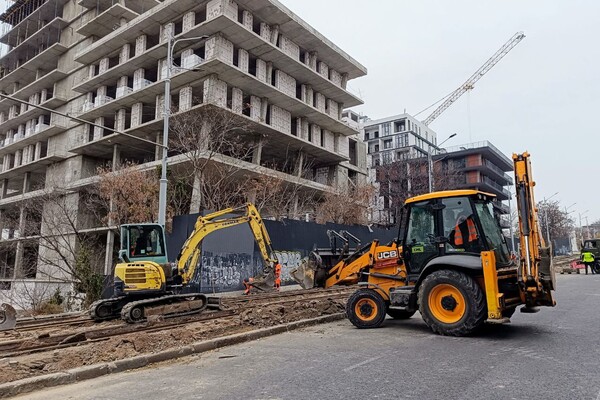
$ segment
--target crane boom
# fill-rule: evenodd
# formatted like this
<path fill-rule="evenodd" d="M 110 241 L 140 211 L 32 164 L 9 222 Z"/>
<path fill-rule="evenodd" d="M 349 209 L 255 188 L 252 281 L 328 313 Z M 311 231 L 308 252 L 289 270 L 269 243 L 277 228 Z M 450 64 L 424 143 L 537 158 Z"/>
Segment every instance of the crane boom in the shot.
<path fill-rule="evenodd" d="M 526 35 L 522 32 L 517 32 L 514 36 L 509 39 L 496 53 L 492 56 L 464 83 L 447 97 L 445 101 L 426 118 L 423 122 L 426 126 L 432 122 L 448 108 L 466 92 L 469 90 L 473 89 L 475 83 L 484 75 L 515 47 Z"/>

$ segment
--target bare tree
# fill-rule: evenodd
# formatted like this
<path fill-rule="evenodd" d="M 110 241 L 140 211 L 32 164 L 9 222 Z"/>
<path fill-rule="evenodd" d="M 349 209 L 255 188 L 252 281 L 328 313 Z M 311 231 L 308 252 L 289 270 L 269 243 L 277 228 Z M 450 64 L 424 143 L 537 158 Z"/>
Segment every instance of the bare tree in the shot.
<path fill-rule="evenodd" d="M 58 287 L 69 287 L 75 291 L 84 293 L 86 305 L 100 297 L 103 281 L 104 242 L 101 234 L 89 228 L 90 214 L 80 207 L 83 194 L 56 189 L 47 191 L 43 195 L 23 201 L 20 205 L 22 216 L 16 224 L 19 228 L 19 241 L 14 244 L 15 264 L 14 277 L 18 280 L 35 278 L 36 282 L 31 285 L 24 281 L 19 286 L 23 288 L 19 296 L 30 303 L 31 308 L 36 309 L 48 295 L 51 287 L 53 292 Z"/>
<path fill-rule="evenodd" d="M 429 169 L 427 159 L 423 157 L 419 158 L 408 159 L 378 166 L 376 169 L 376 176 L 375 180 L 379 183 L 379 195 L 385 199 L 385 208 L 393 210 L 399 210 L 408 198 L 429 192 Z M 438 191 L 445 190 L 456 189 L 461 180 L 461 174 L 456 170 L 449 167 L 448 160 L 440 160 L 434 162 L 432 172 L 434 190 Z"/>
<path fill-rule="evenodd" d="M 364 225 L 368 223 L 369 207 L 370 201 L 375 193 L 375 189 L 372 185 L 366 184 L 360 184 L 356 185 L 350 185 L 347 187 L 337 187 L 334 191 L 325 193 L 316 208 L 317 222 L 321 223 L 330 222 L 345 224 L 360 224 Z"/>
<path fill-rule="evenodd" d="M 198 197 L 190 200 L 196 209 L 189 211 L 198 212 L 206 209 L 214 210 L 237 205 L 245 201 L 248 190 L 248 183 L 253 177 L 246 171 L 241 171 L 241 161 L 252 161 L 260 144 L 260 137 L 252 132 L 243 117 L 220 107 L 209 104 L 195 110 L 173 116 L 170 131 L 170 148 L 173 152 L 183 154 L 189 166 L 183 170 L 193 182 L 195 191 Z"/>
<path fill-rule="evenodd" d="M 540 224 L 543 236 L 547 239 L 548 231 L 552 239 L 561 238 L 567 238 L 573 230 L 575 226 L 574 220 L 569 217 L 568 213 L 561 209 L 559 202 L 545 201 L 537 202 L 538 214 L 540 217 Z"/>
<path fill-rule="evenodd" d="M 156 220 L 158 212 L 159 176 L 156 170 L 146 171 L 140 169 L 138 165 L 132 162 L 125 162 L 114 170 L 107 166 L 99 167 L 97 171 L 100 178 L 98 184 L 87 189 L 87 200 L 89 210 L 96 210 L 95 215 L 104 224 L 119 225 L 125 223 L 134 223 L 151 222 Z"/>

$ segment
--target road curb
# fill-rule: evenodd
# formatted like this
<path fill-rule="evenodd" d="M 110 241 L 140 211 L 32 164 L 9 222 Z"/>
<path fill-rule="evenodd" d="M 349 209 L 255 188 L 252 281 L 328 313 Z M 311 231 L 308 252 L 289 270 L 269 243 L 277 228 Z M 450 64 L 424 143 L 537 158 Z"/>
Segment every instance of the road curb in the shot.
<path fill-rule="evenodd" d="M 167 349 L 153 354 L 147 354 L 119 360 L 71 369 L 61 372 L 18 380 L 0 385 L 0 398 L 7 398 L 51 387 L 73 383 L 114 373 L 141 368 L 154 363 L 165 361 L 205 352 L 286 332 L 318 324 L 336 321 L 345 318 L 345 313 L 336 313 L 328 315 L 288 323 L 208 340 L 194 343 L 178 348 Z"/>

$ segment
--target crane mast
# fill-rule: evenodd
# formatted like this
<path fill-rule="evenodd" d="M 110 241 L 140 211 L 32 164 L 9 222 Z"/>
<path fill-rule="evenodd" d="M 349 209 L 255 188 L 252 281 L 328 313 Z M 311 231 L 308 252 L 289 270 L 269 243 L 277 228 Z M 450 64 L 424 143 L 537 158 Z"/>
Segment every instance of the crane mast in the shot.
<path fill-rule="evenodd" d="M 517 45 L 526 35 L 522 32 L 517 32 L 514 36 L 509 39 L 496 53 L 492 56 L 464 83 L 447 97 L 444 102 L 427 117 L 423 122 L 426 126 L 431 123 L 457 100 L 466 92 L 474 88 L 474 84 L 493 67 Z"/>

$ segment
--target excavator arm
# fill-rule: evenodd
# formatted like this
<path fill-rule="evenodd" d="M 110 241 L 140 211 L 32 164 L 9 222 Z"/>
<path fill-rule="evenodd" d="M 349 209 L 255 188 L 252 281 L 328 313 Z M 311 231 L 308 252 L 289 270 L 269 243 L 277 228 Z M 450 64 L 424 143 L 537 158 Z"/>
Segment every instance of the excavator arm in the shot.
<path fill-rule="evenodd" d="M 550 248 L 546 246 L 540 230 L 539 219 L 533 192 L 534 182 L 532 176 L 530 154 L 526 152 L 521 154 L 513 154 L 517 203 L 521 253 L 519 263 L 521 284 L 522 288 L 523 300 L 529 309 L 539 305 L 553 306 L 555 304 L 551 291 L 555 289 L 555 279 L 551 264 L 551 255 Z"/>
<path fill-rule="evenodd" d="M 198 261 L 201 255 L 201 243 L 204 238 L 214 232 L 222 229 L 248 223 L 258 246 L 262 257 L 265 269 L 270 269 L 273 261 L 271 255 L 273 252 L 270 238 L 266 230 L 262 219 L 256 207 L 249 203 L 241 207 L 224 209 L 204 216 L 199 216 L 195 224 L 194 229 L 184 244 L 178 257 L 177 266 L 178 272 L 181 277 L 184 285 L 188 283 L 194 276 Z M 225 215 L 238 212 L 245 209 L 245 214 L 241 216 L 229 217 L 225 217 Z"/>

